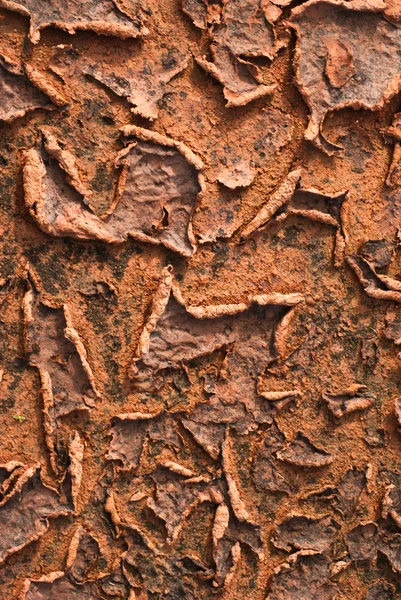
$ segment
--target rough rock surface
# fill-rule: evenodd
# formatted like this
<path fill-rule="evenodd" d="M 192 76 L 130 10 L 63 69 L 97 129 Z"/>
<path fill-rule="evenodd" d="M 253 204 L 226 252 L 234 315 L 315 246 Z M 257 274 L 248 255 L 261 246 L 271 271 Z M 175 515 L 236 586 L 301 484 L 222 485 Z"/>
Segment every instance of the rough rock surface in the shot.
<path fill-rule="evenodd" d="M 401 9 L 396 0 L 52 0 L 0 0 L 0 599 L 21 600 L 395 600 L 401 598 L 401 101 Z"/>

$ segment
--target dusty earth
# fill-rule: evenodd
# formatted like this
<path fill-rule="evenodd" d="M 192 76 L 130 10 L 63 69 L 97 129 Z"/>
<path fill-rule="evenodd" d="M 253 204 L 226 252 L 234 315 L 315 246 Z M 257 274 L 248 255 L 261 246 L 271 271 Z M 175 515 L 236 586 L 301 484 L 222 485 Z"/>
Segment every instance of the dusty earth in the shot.
<path fill-rule="evenodd" d="M 401 597 L 401 264 L 401 3 L 397 0 L 163 0 L 72 0 L 47 3 L 36 0 L 0 0 L 0 181 L 1 185 L 0 336 L 0 598 L 27 600 L 163 600 L 223 598 L 233 600 L 389 600 Z"/>

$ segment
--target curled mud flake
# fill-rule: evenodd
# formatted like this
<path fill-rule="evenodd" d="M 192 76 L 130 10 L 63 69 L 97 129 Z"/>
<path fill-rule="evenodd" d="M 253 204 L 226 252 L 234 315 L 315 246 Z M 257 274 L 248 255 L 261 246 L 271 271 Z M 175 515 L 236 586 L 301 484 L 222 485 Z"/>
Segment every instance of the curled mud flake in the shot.
<path fill-rule="evenodd" d="M 250 297 L 244 303 L 203 306 L 186 305 L 179 288 L 173 281 L 171 271 L 167 270 L 162 278 L 150 316 L 145 324 L 133 362 L 131 373 L 136 385 L 142 382 L 142 387 L 146 384 L 150 391 L 159 373 L 162 377 L 165 369 L 176 369 L 193 359 L 208 355 L 219 349 L 227 349 L 224 372 L 216 383 L 214 390 L 216 401 L 213 409 L 221 411 L 221 402 L 227 406 L 227 410 L 241 410 L 241 404 L 247 407 L 249 416 L 253 416 L 256 420 L 264 418 L 262 413 L 266 412 L 267 422 L 271 422 L 270 410 L 258 401 L 256 386 L 257 379 L 268 361 L 269 356 L 275 356 L 275 350 L 272 346 L 272 333 L 277 323 L 287 312 L 290 306 L 294 306 L 302 300 L 302 296 L 298 294 L 283 295 L 275 293 Z M 217 423 L 225 422 L 218 418 Z M 205 409 L 199 408 L 198 413 Z"/>
<path fill-rule="evenodd" d="M 340 126 L 333 129 L 332 141 L 341 148 L 341 157 L 352 162 L 352 168 L 353 172 L 362 174 L 369 170 L 373 165 L 377 150 L 370 132 L 356 122 L 349 126 Z"/>
<path fill-rule="evenodd" d="M 342 88 L 357 72 L 353 60 L 352 54 L 345 44 L 335 37 L 328 37 L 324 40 L 327 48 L 327 55 L 325 67 L 325 73 L 330 83 L 333 88 Z"/>
<path fill-rule="evenodd" d="M 378 533 L 378 528 L 376 524 L 372 522 L 358 525 L 349 532 L 346 537 L 346 544 L 352 561 L 368 561 L 372 562 L 376 559 L 377 553 L 377 547 L 379 538 Z"/>
<path fill-rule="evenodd" d="M 365 434 L 364 440 L 369 446 L 374 447 L 382 447 L 386 445 L 387 437 L 387 431 L 383 428 L 379 428 L 377 429 L 373 427 L 367 427 L 365 430 L 366 436 Z"/>
<path fill-rule="evenodd" d="M 286 343 L 289 330 L 293 319 L 295 315 L 295 307 L 290 309 L 276 325 L 274 329 L 274 334 L 273 343 L 274 351 L 277 357 L 278 358 L 282 359 L 286 351 Z"/>
<path fill-rule="evenodd" d="M 172 464 L 164 463 L 163 466 L 157 468 L 152 475 L 156 487 L 155 494 L 155 498 L 148 498 L 147 505 L 154 513 L 158 517 L 164 521 L 166 526 L 169 541 L 175 541 L 178 537 L 181 531 L 183 524 L 195 507 L 204 502 L 214 502 L 216 498 L 220 499 L 221 495 L 217 488 L 214 492 L 210 487 L 210 482 L 201 477 L 194 478 L 186 472 L 187 470 L 182 468 L 178 471 L 176 467 L 172 468 Z"/>
<path fill-rule="evenodd" d="M 104 506 L 104 512 L 108 515 L 110 520 L 114 527 L 116 537 L 119 537 L 121 533 L 123 527 L 123 523 L 119 513 L 116 506 L 115 495 L 113 491 L 108 491 L 105 499 Z"/>
<path fill-rule="evenodd" d="M 254 483 L 257 490 L 262 491 L 277 492 L 285 494 L 290 494 L 292 489 L 290 483 L 286 481 L 285 477 L 280 473 L 274 461 L 271 457 L 269 452 L 263 450 L 256 459 L 254 470 Z"/>
<path fill-rule="evenodd" d="M 394 600 L 395 596 L 395 587 L 391 584 L 387 582 L 381 581 L 370 585 L 365 595 L 363 600 Z"/>
<path fill-rule="evenodd" d="M 343 264 L 345 256 L 345 251 L 348 239 L 348 236 L 344 226 L 346 219 L 345 212 L 348 190 L 343 190 L 333 194 L 325 194 L 316 189 L 312 188 L 308 189 L 300 187 L 295 190 L 290 203 L 283 206 L 276 218 L 278 220 L 283 220 L 289 215 L 294 215 L 306 218 L 319 223 L 336 228 L 334 252 L 334 265 L 337 267 Z"/>
<path fill-rule="evenodd" d="M 190 479 L 190 483 L 198 483 L 206 480 L 201 476 L 195 476 L 193 472 L 189 469 L 180 464 L 170 460 L 164 460 L 159 463 L 159 466 L 175 474 L 180 475 L 186 479 L 187 483 Z"/>
<path fill-rule="evenodd" d="M 285 214 L 288 214 L 308 218 L 313 221 L 336 227 L 337 229 L 338 224 L 334 218 L 330 215 L 324 213 L 314 209 L 302 209 L 293 207 L 289 207 Z M 280 220 L 284 216 L 284 214 L 279 216 Z"/>
<path fill-rule="evenodd" d="M 394 116 L 392 126 L 383 130 L 384 136 L 391 138 L 394 142 L 392 159 L 389 168 L 385 182 L 388 187 L 393 188 L 397 188 L 401 186 L 401 113 L 398 113 Z"/>
<path fill-rule="evenodd" d="M 34 148 L 26 152 L 23 174 L 25 203 L 35 221 L 44 232 L 57 237 L 69 237 L 80 240 L 97 240 L 109 243 L 123 243 L 129 237 L 154 244 L 161 244 L 185 256 L 191 256 L 196 249 L 191 220 L 201 185 L 201 179 L 197 172 L 203 167 L 201 161 L 183 144 L 137 127 L 131 127 L 128 132 L 139 141 L 131 144 L 117 156 L 117 165 L 122 167 L 116 198 L 104 220 L 98 217 L 85 205 L 84 198 L 66 182 L 77 184 L 71 175 L 71 164 L 68 165 L 68 175 L 64 176 L 63 169 L 67 169 L 66 156 L 57 155 L 57 160 L 51 157 L 44 147 Z"/>
<path fill-rule="evenodd" d="M 147 29 L 142 25 L 140 13 L 137 22 L 133 21 L 125 11 L 113 0 L 69 0 L 60 4 L 38 3 L 34 0 L 0 0 L 0 6 L 9 10 L 17 12 L 30 18 L 29 38 L 35 45 L 39 40 L 42 29 L 51 26 L 65 30 L 72 35 L 78 30 L 91 30 L 99 34 L 116 36 L 123 38 L 134 38 L 147 33 Z"/>
<path fill-rule="evenodd" d="M 259 395 L 273 404 L 274 408 L 279 411 L 293 401 L 297 402 L 302 395 L 302 391 L 298 390 L 269 391 L 262 391 L 258 390 Z"/>
<path fill-rule="evenodd" d="M 272 541 L 276 548 L 290 552 L 294 549 L 299 550 L 314 550 L 322 554 L 330 554 L 337 534 L 341 526 L 329 515 L 318 518 L 309 517 L 297 515 L 293 515 L 285 520 L 276 527 L 276 535 Z"/>
<path fill-rule="evenodd" d="M 303 209 L 289 206 L 287 210 L 277 216 L 277 221 L 285 219 L 289 215 L 293 215 L 303 217 L 322 224 L 331 226 L 336 229 L 334 255 L 334 265 L 337 267 L 341 265 L 344 259 L 346 243 L 346 237 L 342 228 L 341 222 L 339 222 L 330 215 L 315 209 Z"/>
<path fill-rule="evenodd" d="M 227 588 L 234 574 L 241 555 L 240 548 L 241 544 L 245 544 L 257 555 L 259 559 L 263 559 L 263 547 L 260 528 L 256 525 L 246 521 L 238 521 L 226 504 L 220 504 L 216 510 L 212 534 L 213 542 L 213 554 L 216 570 L 213 583 L 217 587 L 222 587 Z"/>
<path fill-rule="evenodd" d="M 55 74 L 65 84 L 67 84 L 68 78 L 72 78 L 75 74 L 78 78 L 80 73 L 77 60 L 80 56 L 80 52 L 70 44 L 59 44 L 54 48 L 54 52 L 48 65 L 48 69 Z"/>
<path fill-rule="evenodd" d="M 378 548 L 382 554 L 386 556 L 394 573 L 401 573 L 401 534 L 389 534 L 391 535 L 382 534 L 378 544 Z"/>
<path fill-rule="evenodd" d="M 0 121 L 11 122 L 16 119 L 23 116 L 27 113 L 38 108 L 52 108 L 51 98 L 50 83 L 47 94 L 43 86 L 36 85 L 40 82 L 35 81 L 35 72 L 18 64 L 12 62 L 3 55 L 0 55 Z M 57 107 L 61 104 L 56 103 Z M 29 77 L 29 71 L 32 77 Z M 66 104 L 65 100 L 62 104 Z"/>
<path fill-rule="evenodd" d="M 81 600 L 83 597 L 86 600 L 94 600 L 94 595 L 89 595 L 83 596 L 81 587 L 65 579 L 64 572 L 54 572 L 40 578 L 39 580 L 26 580 L 21 595 L 21 600 L 49 600 L 53 597 L 56 597 L 52 594 L 56 593 L 59 600 Z"/>
<path fill-rule="evenodd" d="M 58 419 L 76 410 L 91 410 L 95 405 L 95 401 L 99 396 L 95 383 L 93 374 L 87 360 L 86 351 L 78 334 L 73 325 L 67 304 L 56 309 L 44 302 L 30 281 L 28 277 L 29 288 L 23 299 L 23 303 L 25 350 L 28 356 L 30 365 L 38 369 L 41 381 L 45 434 L 53 470 L 58 471 L 55 447 L 55 435 Z"/>
<path fill-rule="evenodd" d="M 401 142 L 401 113 L 396 113 L 393 117 L 393 121 L 391 126 L 383 129 L 382 132 L 384 135 L 395 140 L 396 141 Z"/>
<path fill-rule="evenodd" d="M 397 397 L 394 401 L 394 412 L 398 423 L 401 427 L 401 397 Z"/>
<path fill-rule="evenodd" d="M 230 554 L 227 558 L 223 555 L 228 553 L 218 552 L 216 554 L 216 573 L 212 584 L 217 587 L 222 587 L 225 591 L 229 590 L 230 585 L 234 578 L 241 559 L 241 544 L 237 542 L 231 547 Z"/>
<path fill-rule="evenodd" d="M 99 280 L 87 282 L 80 287 L 79 292 L 83 295 L 89 297 L 95 296 L 99 297 L 103 297 L 106 301 L 113 305 L 117 304 L 118 300 L 118 294 L 117 290 L 114 285 L 105 281 Z"/>
<path fill-rule="evenodd" d="M 212 34 L 213 40 L 222 46 L 229 48 L 236 57 L 242 56 L 249 57 L 264 56 L 272 59 L 278 50 L 283 44 L 276 40 L 274 29 L 272 24 L 269 20 L 269 16 L 264 9 L 265 3 L 261 0 L 254 1 L 248 0 L 227 0 L 224 4 L 223 8 L 221 25 L 217 26 Z"/>
<path fill-rule="evenodd" d="M 138 502 L 146 498 L 147 498 L 147 493 L 145 492 L 138 491 L 133 494 L 129 500 L 129 502 Z"/>
<path fill-rule="evenodd" d="M 336 576 L 344 571 L 350 566 L 351 562 L 349 558 L 348 557 L 344 559 L 346 560 L 339 560 L 335 562 L 333 562 L 330 568 L 331 573 L 332 577 Z"/>
<path fill-rule="evenodd" d="M 394 291 L 401 292 L 401 281 L 399 281 L 399 280 L 384 274 L 379 273 L 375 273 L 381 283 L 388 289 L 392 291 Z"/>
<path fill-rule="evenodd" d="M 263 384 L 261 378 L 258 382 L 258 388 L 257 390 L 259 395 L 270 402 L 280 405 L 282 401 L 284 406 L 289 402 L 293 400 L 302 396 L 302 392 L 299 390 L 262 390 Z"/>
<path fill-rule="evenodd" d="M 133 141 L 138 140 L 145 142 L 151 142 L 155 144 L 166 146 L 168 148 L 175 148 L 185 157 L 187 161 L 195 167 L 199 172 L 204 167 L 203 163 L 199 157 L 188 147 L 183 143 L 170 138 L 151 130 L 146 129 L 133 125 L 126 125 L 121 128 L 122 134 L 129 140 Z"/>
<path fill-rule="evenodd" d="M 212 397 L 210 402 L 196 405 L 194 409 L 188 416 L 181 419 L 183 425 L 192 435 L 198 444 L 214 459 L 218 458 L 225 438 L 228 425 L 242 432 L 252 429 L 252 417 L 248 415 L 244 404 L 240 403 L 232 404 L 225 404 Z"/>
<path fill-rule="evenodd" d="M 207 0 L 182 0 L 182 9 L 185 14 L 191 19 L 194 25 L 200 29 L 207 30 L 208 20 L 208 7 Z"/>
<path fill-rule="evenodd" d="M 116 597 L 123 600 L 138 600 L 136 594 L 130 587 L 122 569 L 122 564 L 118 564 L 112 573 L 97 580 L 97 587 L 101 600 L 108 599 L 114 600 Z"/>
<path fill-rule="evenodd" d="M 159 418 L 153 419 L 150 421 L 148 429 L 148 437 L 151 443 L 161 442 L 166 446 L 177 452 L 182 448 L 182 440 L 177 429 L 177 421 L 174 415 L 166 413 L 162 413 Z"/>
<path fill-rule="evenodd" d="M 273 454 L 282 447 L 285 441 L 285 437 L 279 429 L 275 421 L 273 421 L 266 433 L 263 447 L 256 459 L 254 465 L 254 476 L 253 478 L 256 489 L 260 491 L 269 491 L 290 494 L 291 490 L 291 485 L 280 472 L 276 464 L 276 460 Z"/>
<path fill-rule="evenodd" d="M 69 460 L 70 462 L 63 484 L 66 494 L 74 509 L 76 512 L 78 498 L 81 486 L 83 470 L 84 444 L 82 442 L 78 432 L 74 432 L 70 437 L 68 447 Z"/>
<path fill-rule="evenodd" d="M 68 184 L 75 188 L 75 190 L 83 196 L 85 204 L 88 204 L 92 192 L 86 188 L 81 180 L 76 164 L 74 155 L 61 144 L 51 132 L 44 129 L 42 129 L 43 137 L 43 144 L 46 151 L 58 164 L 65 173 L 65 178 Z"/>
<path fill-rule="evenodd" d="M 136 114 L 148 119 L 153 120 L 157 118 L 160 104 L 164 95 L 168 90 L 166 86 L 171 80 L 188 66 L 188 57 L 176 48 L 171 48 L 152 52 L 152 61 L 148 61 L 150 54 L 146 53 L 133 57 L 132 61 L 124 62 L 123 75 L 117 75 L 117 68 L 109 62 L 88 65 L 83 70 L 84 74 L 89 75 L 110 89 L 119 96 L 126 98 L 132 106 L 131 111 Z"/>
<path fill-rule="evenodd" d="M 348 518 L 354 515 L 361 496 L 367 485 L 368 481 L 369 467 L 365 470 L 360 470 L 353 468 L 346 471 L 344 475 L 336 487 L 328 487 L 316 492 L 311 493 L 308 497 L 313 497 L 324 500 L 325 499 L 330 503 L 334 510 L 338 511 L 343 517 Z"/>
<path fill-rule="evenodd" d="M 257 230 L 267 224 L 270 220 L 284 205 L 290 201 L 299 182 L 301 177 L 302 171 L 301 169 L 296 169 L 290 172 L 286 178 L 279 186 L 259 211 L 255 217 L 244 228 L 241 233 L 241 240 L 244 240 Z"/>
<path fill-rule="evenodd" d="M 135 591 L 144 595 L 139 595 L 139 599 L 146 598 L 184 598 L 190 600 L 194 600 L 198 598 L 196 586 L 190 577 L 185 577 L 190 566 L 190 573 L 197 575 L 201 579 L 208 579 L 212 576 L 206 566 L 200 560 L 194 560 L 188 556 L 178 554 L 174 547 L 158 549 L 153 546 L 138 529 L 126 526 L 125 538 L 128 546 L 123 562 L 123 571 L 130 585 Z"/>
<path fill-rule="evenodd" d="M 123 600 L 131 600 L 129 585 L 122 573 L 119 566 L 115 571 L 109 575 L 99 578 L 94 581 L 89 581 L 82 583 L 75 582 L 72 574 L 68 571 L 51 573 L 37 580 L 26 580 L 20 600 L 52 600 L 56 598 L 59 600 L 103 600 L 111 598 L 117 598 Z"/>
<path fill-rule="evenodd" d="M 217 177 L 217 181 L 230 189 L 235 189 L 239 187 L 246 187 L 250 185 L 254 179 L 255 173 L 246 159 L 237 162 L 229 167 L 224 167 L 220 169 Z"/>
<path fill-rule="evenodd" d="M 367 387 L 359 384 L 354 384 L 348 388 L 341 390 L 338 392 L 323 392 L 322 397 L 330 410 L 336 418 L 340 418 L 347 414 L 368 408 L 374 403 L 376 399 L 374 396 L 367 394 Z"/>
<path fill-rule="evenodd" d="M 25 72 L 31 83 L 44 93 L 51 100 L 52 104 L 59 108 L 64 107 L 68 104 L 68 100 L 61 94 L 57 90 L 49 80 L 48 77 L 41 72 L 25 62 L 24 68 Z"/>
<path fill-rule="evenodd" d="M 133 364 L 143 356 L 149 352 L 151 336 L 157 326 L 159 321 L 165 312 L 170 298 L 173 282 L 173 267 L 170 265 L 162 269 L 161 277 L 157 289 L 153 298 L 150 314 L 145 322 L 144 327 L 141 333 Z"/>
<path fill-rule="evenodd" d="M 0 465 L 0 503 L 4 498 L 5 496 L 9 494 L 12 487 L 18 480 L 22 473 L 24 469 L 24 464 L 16 460 Z"/>
<path fill-rule="evenodd" d="M 208 500 L 220 503 L 216 510 L 212 535 L 213 541 L 213 556 L 216 567 L 214 586 L 227 588 L 233 576 L 241 555 L 240 544 L 246 544 L 261 560 L 263 556 L 263 547 L 260 527 L 250 521 L 245 505 L 240 497 L 238 488 L 232 473 L 233 468 L 230 462 L 228 445 L 229 441 L 227 435 L 223 444 L 222 455 L 223 468 L 227 484 L 230 507 L 222 501 L 221 493 L 211 488 L 208 489 L 209 496 Z"/>
<path fill-rule="evenodd" d="M 372 265 L 360 256 L 352 255 L 348 255 L 346 260 L 355 273 L 367 295 L 373 298 L 381 300 L 388 300 L 401 303 L 401 282 L 377 273 Z"/>
<path fill-rule="evenodd" d="M 347 107 L 377 110 L 399 91 L 400 83 L 401 59 L 393 60 L 394 55 L 398 56 L 401 45 L 401 30 L 386 20 L 382 13 L 384 6 L 369 6 L 365 3 L 355 3 L 327 0 L 312 0 L 293 9 L 289 25 L 296 31 L 297 37 L 296 60 L 296 82 L 309 107 L 311 114 L 305 137 L 328 154 L 333 154 L 339 147 L 326 140 L 322 131 L 325 118 L 328 112 Z"/>
<path fill-rule="evenodd" d="M 62 504 L 58 493 L 53 489 L 44 485 L 41 480 L 39 467 L 31 467 L 22 474 L 9 494 L 4 498 L 0 504 L 0 562 L 4 561 L 9 555 L 13 554 L 39 538 L 49 529 L 49 520 L 62 515 L 67 515 L 70 511 L 68 506 Z"/>
<path fill-rule="evenodd" d="M 178 451 L 181 447 L 182 443 L 176 427 L 176 420 L 170 415 L 162 413 L 155 415 L 143 413 L 131 413 L 120 415 L 114 418 L 111 430 L 112 438 L 107 456 L 107 460 L 117 461 L 122 464 L 122 469 L 126 470 L 135 469 L 139 466 L 141 457 L 146 440 L 150 439 L 154 441 L 162 441 L 165 445 Z"/>
<path fill-rule="evenodd" d="M 212 62 L 208 61 L 205 57 L 196 59 L 197 63 L 207 72 L 220 82 L 224 86 L 223 90 L 224 98 L 227 100 L 226 107 L 230 108 L 233 107 L 243 106 L 256 99 L 263 97 L 272 93 L 276 87 L 275 85 L 268 86 L 263 84 L 259 68 L 255 65 L 237 56 L 231 51 L 229 47 L 218 44 L 212 44 L 210 48 L 212 56 Z M 240 178 L 239 183 L 229 180 L 227 187 L 233 189 L 244 185 L 244 178 Z M 249 186 L 250 182 L 245 184 Z M 250 176 L 248 173 L 248 180 Z"/>
<path fill-rule="evenodd" d="M 325 450 L 314 445 L 305 435 L 300 432 L 298 432 L 295 438 L 285 447 L 281 450 L 277 451 L 276 455 L 279 460 L 298 466 L 310 468 L 326 466 L 334 461 L 334 456 Z"/>
<path fill-rule="evenodd" d="M 229 430 L 228 430 L 222 446 L 222 465 L 228 488 L 228 493 L 232 509 L 235 516 L 239 521 L 249 521 L 249 514 L 243 501 L 240 496 L 238 488 L 233 472 L 235 469 L 231 462 L 230 453 L 230 449 Z"/>
<path fill-rule="evenodd" d="M 228 554 L 228 558 L 231 559 L 227 565 L 227 556 L 223 556 L 224 549 L 221 546 L 221 540 L 223 540 L 229 525 L 230 517 L 230 511 L 227 505 L 222 502 L 217 508 L 215 514 L 212 534 L 215 565 L 216 565 L 216 570 L 217 584 L 221 578 L 223 580 L 231 570 L 234 564 L 233 556 L 230 557 L 231 548 Z"/>
<path fill-rule="evenodd" d="M 79 240 L 98 239 L 110 243 L 122 241 L 110 233 L 105 223 L 95 215 L 85 205 L 82 196 L 66 182 L 66 175 L 56 160 L 52 159 L 43 147 L 29 149 L 25 154 L 23 172 L 24 198 L 27 207 L 33 219 L 44 232 L 50 235 L 58 237 L 71 237 Z"/>
<path fill-rule="evenodd" d="M 148 425 L 153 416 L 149 414 L 133 413 L 135 414 L 121 415 L 115 418 L 111 430 L 112 438 L 107 456 L 108 460 L 118 461 L 121 462 L 124 469 L 136 469 L 139 465 L 146 437 Z"/>
<path fill-rule="evenodd" d="M 288 562 L 284 563 L 277 568 L 270 582 L 270 591 L 265 600 L 334 600 L 337 596 L 337 588 L 330 581 L 330 563 L 328 559 L 322 555 L 313 551 L 301 551 L 290 556 Z"/>
<path fill-rule="evenodd" d="M 117 203 L 109 221 L 117 235 L 129 236 L 156 244 L 162 244 L 184 256 L 191 256 L 196 250 L 195 240 L 192 228 L 192 217 L 198 197 L 202 189 L 202 180 L 198 172 L 203 166 L 197 157 L 182 144 L 156 134 L 153 140 L 147 138 L 147 131 L 142 137 L 140 128 L 132 128 L 130 132 L 137 137 L 137 141 L 131 144 L 118 155 L 115 165 L 123 167 L 118 186 Z"/>
<path fill-rule="evenodd" d="M 81 584 L 91 579 L 92 570 L 97 567 L 98 561 L 101 556 L 101 552 L 99 542 L 89 533 L 82 528 L 84 527 L 79 527 L 75 533 L 70 544 L 66 562 L 66 568 L 71 578 L 77 583 Z"/>
<path fill-rule="evenodd" d="M 392 341 L 397 345 L 401 345 L 401 315 L 397 306 L 387 311 L 385 319 L 386 327 L 383 331 L 384 336 L 388 339 Z"/>
<path fill-rule="evenodd" d="M 364 243 L 359 247 L 358 254 L 373 266 L 373 268 L 382 268 L 388 266 L 393 261 L 395 250 L 395 244 L 387 240 L 383 239 L 381 240 L 370 240 Z"/>
<path fill-rule="evenodd" d="M 241 546 L 239 542 L 235 542 L 231 539 L 227 537 L 224 537 L 215 544 L 214 553 L 214 559 L 216 567 L 213 583 L 215 587 L 222 587 L 227 589 L 234 576 L 241 557 Z"/>
<path fill-rule="evenodd" d="M 337 486 L 335 493 L 335 498 L 337 502 L 336 508 L 346 517 L 351 517 L 357 507 L 360 498 L 367 485 L 369 478 L 369 467 L 365 470 L 359 470 L 355 468 L 347 470 Z"/>
<path fill-rule="evenodd" d="M 89 410 L 94 406 L 95 398 L 99 396 L 95 386 L 93 374 L 87 361 L 86 351 L 78 334 L 73 326 L 68 307 L 64 305 L 59 308 L 53 308 L 43 301 L 33 285 L 29 284 L 29 288 L 24 297 L 22 306 L 24 315 L 25 335 L 25 349 L 29 357 L 30 364 L 39 370 L 43 385 L 47 384 L 44 374 L 48 374 L 52 383 L 52 389 L 47 391 L 52 397 L 56 417 L 63 416 L 74 410 L 80 409 Z"/>
<path fill-rule="evenodd" d="M 386 519 L 389 515 L 396 525 L 401 529 L 401 493 L 399 485 L 391 483 L 386 489 L 386 492 L 382 502 L 382 518 Z M 397 476 L 395 479 L 398 480 Z"/>

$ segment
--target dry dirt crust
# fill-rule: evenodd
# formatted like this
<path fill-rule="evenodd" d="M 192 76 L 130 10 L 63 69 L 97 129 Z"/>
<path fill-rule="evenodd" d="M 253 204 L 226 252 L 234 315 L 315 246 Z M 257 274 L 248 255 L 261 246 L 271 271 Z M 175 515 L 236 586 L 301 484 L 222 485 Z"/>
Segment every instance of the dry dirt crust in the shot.
<path fill-rule="evenodd" d="M 401 600 L 401 0 L 0 0 L 0 600 Z"/>

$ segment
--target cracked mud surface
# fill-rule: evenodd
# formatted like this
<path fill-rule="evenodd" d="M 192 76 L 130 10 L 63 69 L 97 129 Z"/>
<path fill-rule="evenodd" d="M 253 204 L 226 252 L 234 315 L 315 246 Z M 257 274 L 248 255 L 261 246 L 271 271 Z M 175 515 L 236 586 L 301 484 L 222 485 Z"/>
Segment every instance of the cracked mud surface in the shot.
<path fill-rule="evenodd" d="M 401 9 L 398 0 L 113 0 L 40 3 L 32 0 L 0 0 L 0 434 L 0 598 L 15 600 L 335 600 L 391 600 L 401 598 Z"/>

